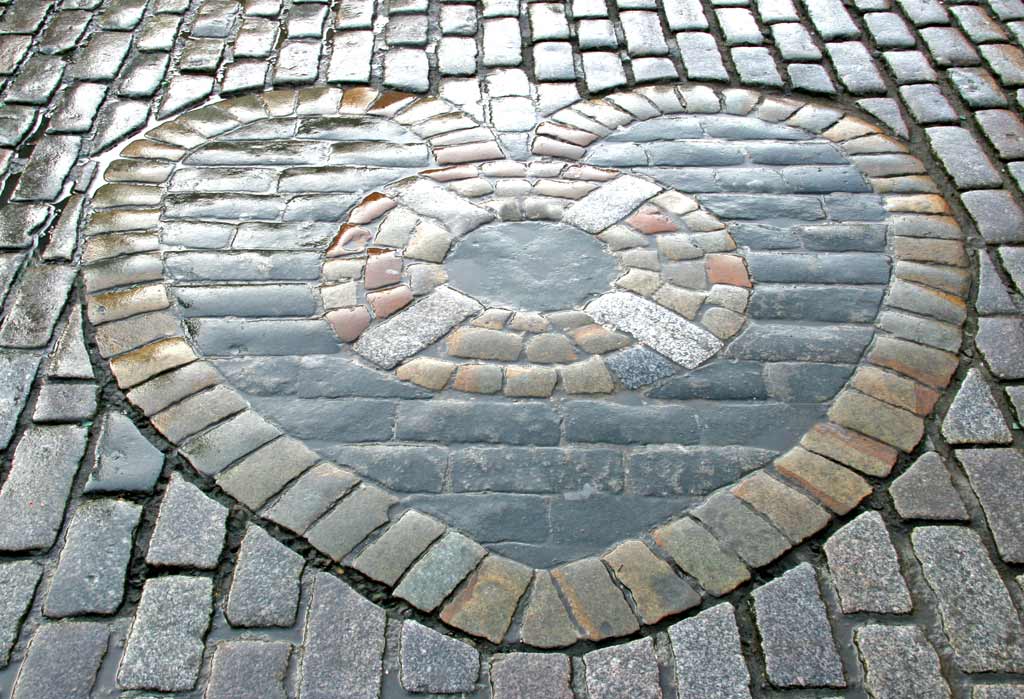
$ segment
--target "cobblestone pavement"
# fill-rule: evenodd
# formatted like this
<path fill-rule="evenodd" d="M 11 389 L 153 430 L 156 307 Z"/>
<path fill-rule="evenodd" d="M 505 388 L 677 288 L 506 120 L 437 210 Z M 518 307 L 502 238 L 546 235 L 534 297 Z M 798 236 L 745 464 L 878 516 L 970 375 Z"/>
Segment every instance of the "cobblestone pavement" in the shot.
<path fill-rule="evenodd" d="M 633 699 L 828 697 L 1009 699 L 1024 696 L 1024 209 L 1024 2 L 914 0 L 572 0 L 563 2 L 385 0 L 0 0 L 0 448 L 0 693 L 15 699 L 98 697 Z"/>

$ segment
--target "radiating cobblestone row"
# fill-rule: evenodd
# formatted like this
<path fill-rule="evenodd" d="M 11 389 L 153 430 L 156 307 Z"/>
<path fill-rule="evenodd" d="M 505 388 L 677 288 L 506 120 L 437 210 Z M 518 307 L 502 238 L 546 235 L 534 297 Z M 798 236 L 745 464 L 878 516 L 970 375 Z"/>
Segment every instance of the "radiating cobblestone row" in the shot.
<path fill-rule="evenodd" d="M 918 527 L 911 536 L 915 554 L 921 563 L 927 581 L 937 597 L 944 630 L 954 651 L 957 665 L 965 672 L 1024 672 L 1024 630 L 1004 584 L 986 553 L 977 534 L 966 527 L 943 526 L 939 527 Z M 959 561 L 959 566 L 949 566 L 951 560 Z"/>

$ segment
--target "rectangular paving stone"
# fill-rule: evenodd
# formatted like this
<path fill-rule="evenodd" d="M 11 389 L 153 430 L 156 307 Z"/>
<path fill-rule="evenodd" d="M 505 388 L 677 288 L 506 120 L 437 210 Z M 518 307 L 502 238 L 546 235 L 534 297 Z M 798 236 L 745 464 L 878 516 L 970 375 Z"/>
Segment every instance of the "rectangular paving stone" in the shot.
<path fill-rule="evenodd" d="M 623 176 L 605 183 L 579 200 L 566 211 L 562 221 L 591 233 L 596 234 L 628 215 L 644 201 L 661 191 L 661 187 L 645 180 L 629 176 Z"/>
<path fill-rule="evenodd" d="M 380 690 L 385 639 L 386 613 L 329 573 L 316 573 L 313 578 L 313 592 L 307 611 L 299 670 L 299 692 L 303 699 L 335 699 L 339 687 L 344 687 L 351 699 L 378 699 Z"/>
<path fill-rule="evenodd" d="M 362 484 L 342 499 L 337 505 L 306 532 L 305 537 L 312 545 L 335 560 L 340 561 L 348 554 L 373 531 L 388 521 L 388 509 L 398 500 L 382 490 L 370 485 Z"/>
<path fill-rule="evenodd" d="M 25 429 L 16 445 L 7 478 L 0 490 L 0 551 L 24 551 L 34 549 L 47 549 L 53 545 L 61 526 L 68 496 L 86 446 L 87 430 L 75 425 L 46 426 Z"/>
<path fill-rule="evenodd" d="M 258 509 L 270 498 L 277 493 L 288 483 L 303 473 L 319 460 L 319 456 L 297 440 L 285 436 L 271 442 L 258 449 L 227 470 L 217 474 L 216 479 L 218 485 L 226 492 L 253 510 Z"/>
<path fill-rule="evenodd" d="M 40 361 L 39 354 L 30 351 L 0 350 L 0 448 L 6 448 L 14 434 L 19 416 L 30 394 L 30 388 Z"/>
<path fill-rule="evenodd" d="M 286 699 L 288 695 L 285 684 L 292 647 L 289 643 L 278 641 L 244 640 L 240 641 L 227 641 L 216 644 L 211 665 L 210 677 L 205 694 L 206 699 L 229 699 L 233 697 L 250 696 L 265 699 Z"/>
<path fill-rule="evenodd" d="M 65 180 L 78 156 L 81 140 L 78 136 L 49 136 L 44 138 L 37 144 L 27 162 L 13 194 L 13 199 L 36 201 L 54 201 L 60 194 Z"/>
<path fill-rule="evenodd" d="M 933 150 L 958 187 L 963 189 L 976 188 L 999 187 L 1003 183 L 1000 175 L 972 135 L 967 130 L 960 127 L 944 126 L 928 128 L 925 130 Z"/>
<path fill-rule="evenodd" d="M 583 661 L 586 668 L 586 687 L 590 699 L 614 699 L 627 696 L 639 699 L 661 699 L 663 696 L 660 684 L 660 672 L 652 638 L 645 638 L 628 643 L 592 651 L 583 656 Z"/>
<path fill-rule="evenodd" d="M 827 540 L 824 547 L 833 581 L 836 586 L 843 611 L 847 614 L 860 612 L 891 613 L 910 613 L 912 606 L 910 595 L 900 569 L 899 561 L 884 522 L 878 512 L 866 512 L 841 528 Z"/>
<path fill-rule="evenodd" d="M 504 639 L 520 601 L 532 579 L 533 573 L 529 566 L 494 555 L 486 557 L 469 577 L 463 587 L 441 611 L 440 617 L 446 623 L 476 636 L 484 637 L 494 643 L 499 643 Z"/>
<path fill-rule="evenodd" d="M 797 446 L 777 459 L 774 464 L 780 474 L 795 481 L 827 507 L 838 514 L 845 514 L 855 507 L 871 493 L 871 485 L 857 474 L 839 464 Z"/>
<path fill-rule="evenodd" d="M 925 578 L 937 598 L 944 631 L 953 648 L 955 663 L 965 672 L 1024 672 L 1024 628 L 1003 582 L 988 556 L 978 535 L 968 528 L 955 526 L 917 527 L 910 535 L 915 554 L 922 566 Z"/>
<path fill-rule="evenodd" d="M 491 657 L 489 676 L 493 699 L 533 699 L 537 697 L 544 697 L 548 699 L 572 699 L 573 695 L 570 684 L 571 666 L 568 656 L 558 654 L 517 653 L 498 653 Z"/>
<path fill-rule="evenodd" d="M 638 621 L 622 593 L 614 583 L 604 565 L 597 559 L 587 558 L 553 569 L 551 573 L 561 591 L 576 622 L 588 639 L 595 640 L 630 634 L 639 629 Z"/>
<path fill-rule="evenodd" d="M 766 520 L 757 514 L 739 499 L 729 493 L 717 493 L 692 511 L 694 516 L 703 521 L 723 543 L 734 551 L 751 567 L 760 567 L 776 559 L 791 546 L 787 539 Z"/>
<path fill-rule="evenodd" d="M 919 626 L 888 626 L 869 624 L 857 628 L 855 632 L 855 642 L 866 669 L 865 686 L 875 696 L 925 696 L 937 698 L 950 697 L 949 687 L 942 675 L 938 657 Z"/>
<path fill-rule="evenodd" d="M 224 610 L 226 617 L 233 626 L 246 627 L 290 627 L 295 621 L 300 595 L 300 577 L 306 562 L 302 557 L 270 536 L 265 530 L 250 524 L 247 528 L 239 549 Z"/>
<path fill-rule="evenodd" d="M 863 394 L 848 390 L 839 396 L 829 412 L 829 417 L 842 426 L 852 429 L 891 445 L 905 452 L 911 451 L 920 440 L 923 434 L 923 422 L 921 418 L 907 411 L 894 407 Z"/>
<path fill-rule="evenodd" d="M 442 523 L 415 510 L 410 510 L 394 523 L 376 540 L 360 552 L 353 562 L 353 567 L 369 577 L 388 585 L 394 585 L 419 556 L 438 538 L 443 534 L 446 528 Z"/>
<path fill-rule="evenodd" d="M 5 592 L 0 598 L 0 666 L 5 667 L 9 661 L 11 651 L 17 641 L 22 623 L 32 604 L 36 589 L 42 574 L 42 568 L 37 562 L 27 560 L 0 563 L 0 584 Z"/>
<path fill-rule="evenodd" d="M 814 569 L 809 563 L 802 563 L 775 580 L 753 590 L 754 610 L 766 661 L 766 672 L 772 684 L 779 687 L 845 687 L 846 683 L 825 607 L 821 597 Z"/>
<path fill-rule="evenodd" d="M 152 415 L 164 409 L 170 405 L 218 382 L 219 376 L 216 370 L 207 362 L 194 362 L 159 376 L 128 391 L 128 399 L 147 415 Z"/>
<path fill-rule="evenodd" d="M 641 621 L 645 624 L 654 624 L 664 618 L 699 604 L 701 599 L 699 594 L 688 584 L 674 573 L 666 562 L 659 558 L 644 544 L 636 539 L 620 544 L 602 557 L 618 580 L 629 589 Z"/>
<path fill-rule="evenodd" d="M 237 460 L 280 435 L 281 431 L 252 411 L 244 411 L 181 445 L 180 451 L 199 472 L 208 476 L 216 475 Z"/>
<path fill-rule="evenodd" d="M 60 265 L 38 265 L 27 267 L 13 292 L 0 331 L 0 344 L 8 347 L 27 348 L 42 347 L 49 342 L 56 322 L 66 300 L 76 273 L 72 267 Z"/>
<path fill-rule="evenodd" d="M 710 34 L 702 32 L 679 32 L 675 37 L 687 76 L 692 80 L 728 80 L 728 74 L 725 68 L 714 37 Z"/>
<path fill-rule="evenodd" d="M 173 473 L 165 491 L 150 540 L 146 558 L 148 564 L 156 566 L 168 566 L 209 570 L 216 567 L 224 544 L 228 512 L 227 508 L 206 495 L 194 485 L 185 481 L 179 474 Z"/>
<path fill-rule="evenodd" d="M 964 449 L 955 451 L 956 456 L 966 471 L 973 489 L 978 496 L 1001 557 L 1011 563 L 1024 563 L 1024 518 L 1020 517 L 1024 509 L 1024 493 L 1014 485 L 1024 482 L 1024 457 L 1019 449 Z"/>
<path fill-rule="evenodd" d="M 402 440 L 438 442 L 476 442 L 521 445 L 551 446 L 559 443 L 561 436 L 558 416 L 549 406 L 538 403 L 481 403 L 473 401 L 432 401 L 428 402 L 412 402 L 398 406 L 396 437 Z"/>
<path fill-rule="evenodd" d="M 654 540 L 661 549 L 668 553 L 681 569 L 698 580 L 702 587 L 712 594 L 718 596 L 724 595 L 750 578 L 749 570 L 738 557 L 724 549 L 709 531 L 692 519 L 683 518 L 653 531 Z"/>
<path fill-rule="evenodd" d="M 719 697 L 723 699 L 745 699 L 750 697 L 750 675 L 743 658 L 734 607 L 727 602 L 710 608 L 693 617 L 679 622 L 669 627 L 668 632 L 675 658 L 675 674 L 680 699 L 706 699 L 710 697 Z"/>
<path fill-rule="evenodd" d="M 44 612 L 48 617 L 56 618 L 86 614 L 111 614 L 117 611 L 123 599 L 127 569 L 133 549 L 135 531 L 141 516 L 142 508 L 129 502 L 113 499 L 83 501 L 73 516 L 57 566 L 51 579 L 44 606 Z"/>
<path fill-rule="evenodd" d="M 208 578 L 188 576 L 166 576 L 151 579 L 146 582 L 125 643 L 124 652 L 117 670 L 117 685 L 123 689 L 149 689 L 166 692 L 192 690 L 198 678 L 204 650 L 203 639 L 209 626 L 212 609 L 213 582 Z"/>
<path fill-rule="evenodd" d="M 448 532 L 429 549 L 412 567 L 393 591 L 394 595 L 403 599 L 419 609 L 429 612 L 439 606 L 458 585 L 476 566 L 486 553 L 484 548 L 470 539 L 455 532 Z"/>
<path fill-rule="evenodd" d="M 739 482 L 730 492 L 764 515 L 795 544 L 826 527 L 831 517 L 827 512 L 810 498 L 789 487 L 762 471 L 758 471 Z"/>
<path fill-rule="evenodd" d="M 49 623 L 40 627 L 33 636 L 18 674 L 11 697 L 15 699 L 87 699 L 91 696 L 101 664 L 107 652 L 110 629 L 106 624 L 91 622 L 69 622 L 65 623 Z"/>

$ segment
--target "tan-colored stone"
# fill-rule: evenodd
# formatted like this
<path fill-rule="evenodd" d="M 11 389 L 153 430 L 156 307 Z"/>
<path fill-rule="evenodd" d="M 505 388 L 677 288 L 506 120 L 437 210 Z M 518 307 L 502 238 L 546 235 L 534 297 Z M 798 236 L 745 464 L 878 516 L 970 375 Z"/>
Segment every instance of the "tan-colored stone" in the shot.
<path fill-rule="evenodd" d="M 526 345 L 526 358 L 532 362 L 548 364 L 553 363 L 565 363 L 577 360 L 577 355 L 570 341 L 563 335 L 555 333 L 545 333 L 531 338 Z"/>
<path fill-rule="evenodd" d="M 493 554 L 485 558 L 462 586 L 456 595 L 442 610 L 440 616 L 443 621 L 472 635 L 485 638 L 494 643 L 500 643 L 504 638 L 520 599 L 526 590 L 532 578 L 531 568 Z"/>
<path fill-rule="evenodd" d="M 111 370 L 117 380 L 118 386 L 124 389 L 134 386 L 164 371 L 187 364 L 198 358 L 184 338 L 174 337 L 154 342 L 110 360 Z"/>
<path fill-rule="evenodd" d="M 531 312 L 516 312 L 509 322 L 509 328 L 514 331 L 533 333 L 541 333 L 546 331 L 550 326 L 550 322 L 539 313 Z"/>
<path fill-rule="evenodd" d="M 774 461 L 775 468 L 783 475 L 795 481 L 827 507 L 838 514 L 843 515 L 850 511 L 871 493 L 871 486 L 866 480 L 852 471 L 830 460 L 807 451 L 799 447 L 795 447 Z"/>
<path fill-rule="evenodd" d="M 483 364 L 471 364 L 458 367 L 453 385 L 454 389 L 465 392 L 485 394 L 491 394 L 499 392 L 502 388 L 503 376 L 502 370 L 499 366 Z"/>
<path fill-rule="evenodd" d="M 592 323 L 571 329 L 570 334 L 574 342 L 584 351 L 590 354 L 604 354 L 628 346 L 631 342 L 628 336 L 610 330 L 600 325 Z"/>
<path fill-rule="evenodd" d="M 642 541 L 629 540 L 620 544 L 602 557 L 618 580 L 629 589 L 638 614 L 643 624 L 655 624 L 666 617 L 700 604 L 700 597 L 689 584 L 675 574 L 667 563 L 655 555 Z"/>
<path fill-rule="evenodd" d="M 643 296 L 652 296 L 662 284 L 662 277 L 659 273 L 638 269 L 631 269 L 626 273 L 615 281 L 616 286 L 632 291 Z"/>
<path fill-rule="evenodd" d="M 959 363 L 958 356 L 946 352 L 903 340 L 887 337 L 878 337 L 867 357 L 868 361 L 876 365 L 889 368 L 918 380 L 927 385 L 941 389 L 948 385 Z"/>
<path fill-rule="evenodd" d="M 812 500 L 806 496 L 762 471 L 758 471 L 744 479 L 730 490 L 734 495 L 744 500 L 755 509 L 763 514 L 794 543 L 798 543 L 824 528 L 831 519 L 831 515 Z"/>
<path fill-rule="evenodd" d="M 896 257 L 902 260 L 965 267 L 969 266 L 969 260 L 962 242 L 958 240 L 915 238 L 897 236 L 894 240 L 894 250 Z"/>
<path fill-rule="evenodd" d="M 666 284 L 659 288 L 653 299 L 659 304 L 676 312 L 690 320 L 694 319 L 704 303 L 705 297 L 704 292 L 680 288 L 669 284 Z"/>
<path fill-rule="evenodd" d="M 560 368 L 564 390 L 571 394 L 589 394 L 610 393 L 614 391 L 614 382 L 604 363 L 600 358 L 595 356 L 587 360 L 566 366 Z"/>
<path fill-rule="evenodd" d="M 448 353 L 453 356 L 480 359 L 503 361 L 515 361 L 522 351 L 523 341 L 520 336 L 505 332 L 483 328 L 464 327 L 459 328 L 449 335 L 447 342 Z"/>
<path fill-rule="evenodd" d="M 412 289 L 405 284 L 382 291 L 368 294 L 367 298 L 376 318 L 381 319 L 389 317 L 409 304 L 413 298 Z"/>
<path fill-rule="evenodd" d="M 890 473 L 899 455 L 897 450 L 872 438 L 853 432 L 833 423 L 819 423 L 811 428 L 800 441 L 801 447 L 874 477 L 885 477 Z"/>
<path fill-rule="evenodd" d="M 432 390 L 440 390 L 446 386 L 455 368 L 454 363 L 427 357 L 417 357 L 399 366 L 396 371 L 398 378 Z"/>
<path fill-rule="evenodd" d="M 831 407 L 828 414 L 831 420 L 840 425 L 875 438 L 906 452 L 910 452 L 918 443 L 923 435 L 924 427 L 923 420 L 918 416 L 856 391 L 843 390 Z"/>
<path fill-rule="evenodd" d="M 851 385 L 861 392 L 922 416 L 929 414 L 940 396 L 940 393 L 917 382 L 870 366 L 860 366 L 851 378 Z"/>
<path fill-rule="evenodd" d="M 557 380 L 557 371 L 553 368 L 521 366 L 510 366 L 505 369 L 505 379 L 504 394 L 513 397 L 548 397 L 553 393 Z"/>

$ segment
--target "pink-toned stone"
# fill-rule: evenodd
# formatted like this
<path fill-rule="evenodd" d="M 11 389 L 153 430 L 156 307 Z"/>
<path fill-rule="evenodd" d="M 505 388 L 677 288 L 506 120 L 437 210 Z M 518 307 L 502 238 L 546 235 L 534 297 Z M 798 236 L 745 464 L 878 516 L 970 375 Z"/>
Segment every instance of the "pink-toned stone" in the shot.
<path fill-rule="evenodd" d="M 342 342 L 353 342 L 365 331 L 369 324 L 370 320 L 369 312 L 362 306 L 349 308 L 337 309 L 326 314 L 326 318 Z"/>
<path fill-rule="evenodd" d="M 678 231 L 678 227 L 674 221 L 663 213 L 658 208 L 651 206 L 643 206 L 638 212 L 626 220 L 627 224 L 639 232 L 647 234 L 654 234 L 672 232 Z"/>
<path fill-rule="evenodd" d="M 708 281 L 712 284 L 723 284 L 750 288 L 752 284 L 744 260 L 736 255 L 712 254 L 705 257 L 705 262 Z"/>
<path fill-rule="evenodd" d="M 367 297 L 375 316 L 379 319 L 385 318 L 393 314 L 407 305 L 412 301 L 413 296 L 411 288 L 406 285 L 402 285 L 384 291 L 368 294 Z"/>
<path fill-rule="evenodd" d="M 365 267 L 365 288 L 369 290 L 390 286 L 400 281 L 403 261 L 398 253 L 393 251 L 375 254 L 371 251 Z"/>
<path fill-rule="evenodd" d="M 343 224 L 339 230 L 336 236 L 329 247 L 326 254 L 327 257 L 335 257 L 356 252 L 362 251 L 370 241 L 371 237 L 371 232 L 362 227 L 350 224 Z"/>

